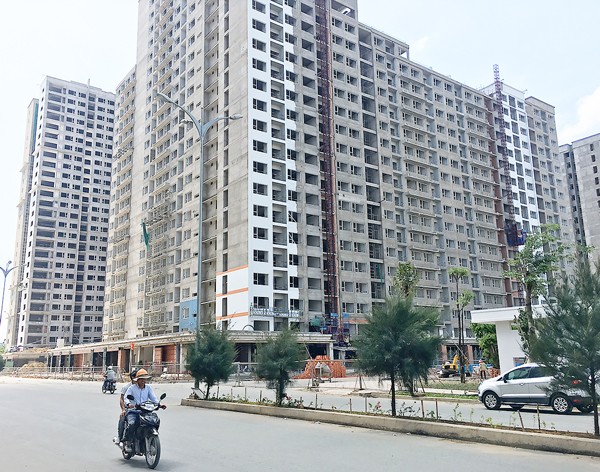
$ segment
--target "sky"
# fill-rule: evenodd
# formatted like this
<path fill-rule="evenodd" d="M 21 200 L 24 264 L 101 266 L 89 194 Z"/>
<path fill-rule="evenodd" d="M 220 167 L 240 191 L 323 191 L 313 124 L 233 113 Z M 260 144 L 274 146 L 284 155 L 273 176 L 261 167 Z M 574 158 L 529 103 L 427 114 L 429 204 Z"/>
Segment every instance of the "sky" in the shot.
<path fill-rule="evenodd" d="M 499 64 L 501 78 L 510 85 L 555 106 L 559 142 L 563 144 L 600 132 L 600 74 L 598 20 L 600 16 L 600 0 L 578 0 L 572 3 L 560 0 L 375 0 L 358 0 L 358 17 L 360 21 L 410 45 L 410 59 L 476 88 L 493 83 L 493 64 Z M 92 85 L 113 92 L 117 84 L 135 64 L 137 27 L 137 0 L 21 0 L 3 5 L 4 18 L 12 18 L 0 27 L 0 53 L 4 71 L 0 76 L 0 133 L 2 168 L 0 175 L 0 220 L 4 229 L 0 234 L 0 267 L 14 257 L 14 250 L 21 163 L 23 156 L 27 107 L 32 99 L 39 97 L 42 80 L 47 75 Z M 0 341 L 5 336 L 0 328 Z"/>

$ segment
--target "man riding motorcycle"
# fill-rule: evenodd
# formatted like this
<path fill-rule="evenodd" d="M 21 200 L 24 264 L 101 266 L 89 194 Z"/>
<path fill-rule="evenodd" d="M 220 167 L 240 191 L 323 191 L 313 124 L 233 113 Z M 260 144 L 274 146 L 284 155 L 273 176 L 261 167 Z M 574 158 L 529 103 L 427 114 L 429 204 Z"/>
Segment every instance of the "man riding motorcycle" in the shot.
<path fill-rule="evenodd" d="M 149 385 L 146 385 L 146 380 L 151 377 L 146 370 L 142 368 L 137 371 L 135 375 L 135 382 L 129 386 L 124 396 L 125 403 L 128 409 L 126 415 L 125 446 L 126 452 L 130 452 L 136 429 L 139 424 L 139 411 L 134 407 L 148 401 L 158 404 L 159 402 L 152 389 Z M 160 408 L 165 409 L 167 405 L 161 405 Z M 130 395 L 134 399 L 129 399 Z"/>
<path fill-rule="evenodd" d="M 110 389 L 110 384 L 112 383 L 116 383 L 116 374 L 114 371 L 112 366 L 108 366 L 107 370 L 104 375 L 104 381 L 103 386 L 102 388 L 103 392 Z"/>

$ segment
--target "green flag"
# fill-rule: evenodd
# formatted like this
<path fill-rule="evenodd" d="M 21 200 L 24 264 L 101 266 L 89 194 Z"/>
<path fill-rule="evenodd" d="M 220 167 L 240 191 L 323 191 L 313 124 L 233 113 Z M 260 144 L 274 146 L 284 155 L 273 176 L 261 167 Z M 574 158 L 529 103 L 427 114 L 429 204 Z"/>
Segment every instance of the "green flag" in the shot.
<path fill-rule="evenodd" d="M 148 252 L 149 250 L 150 235 L 147 230 L 146 223 L 144 222 L 142 222 L 142 226 L 143 234 L 144 241 L 147 249 Z"/>

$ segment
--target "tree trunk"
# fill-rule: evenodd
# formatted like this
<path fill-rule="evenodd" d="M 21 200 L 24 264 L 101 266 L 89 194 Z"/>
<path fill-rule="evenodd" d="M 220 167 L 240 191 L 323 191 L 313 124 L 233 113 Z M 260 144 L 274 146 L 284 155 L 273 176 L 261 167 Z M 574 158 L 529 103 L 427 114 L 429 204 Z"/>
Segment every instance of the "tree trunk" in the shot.
<path fill-rule="evenodd" d="M 277 399 L 276 400 L 277 406 L 281 406 L 282 404 L 283 399 L 284 395 L 284 381 L 283 372 L 280 371 L 280 373 L 279 377 L 277 381 L 278 382 L 278 386 L 276 390 Z"/>
<path fill-rule="evenodd" d="M 194 379 L 194 387 L 195 389 L 199 389 L 199 385 L 200 383 L 198 379 Z"/>
<path fill-rule="evenodd" d="M 592 373 L 591 378 L 591 393 L 592 400 L 594 419 L 594 436 L 600 436 L 600 428 L 598 410 L 598 397 L 596 389 L 596 381 L 595 377 L 596 373 L 595 368 L 589 371 Z"/>
<path fill-rule="evenodd" d="M 466 383 L 465 374 L 465 357 L 464 353 L 463 324 L 464 324 L 463 319 L 463 312 L 462 308 L 459 308 L 459 347 L 458 345 L 459 353 L 459 365 L 460 383 Z"/>
<path fill-rule="evenodd" d="M 527 323 L 527 341 L 529 348 L 534 340 L 535 341 L 536 337 L 533 314 L 532 295 L 532 288 L 529 283 L 525 288 L 525 293 L 526 297 L 525 302 L 525 307 Z M 526 276 L 529 274 L 526 272 Z"/>
<path fill-rule="evenodd" d="M 396 403 L 395 382 L 395 373 L 393 369 L 390 374 L 391 386 L 391 400 L 392 416 L 396 418 Z"/>

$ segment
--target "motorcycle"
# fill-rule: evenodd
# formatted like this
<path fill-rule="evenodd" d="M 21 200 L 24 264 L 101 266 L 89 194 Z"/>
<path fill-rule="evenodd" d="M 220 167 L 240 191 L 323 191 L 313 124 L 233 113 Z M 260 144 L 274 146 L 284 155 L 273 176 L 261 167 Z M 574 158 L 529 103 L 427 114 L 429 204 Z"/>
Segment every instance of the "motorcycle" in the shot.
<path fill-rule="evenodd" d="M 147 401 L 135 406 L 135 409 L 139 411 L 139 424 L 134 434 L 134 439 L 129 450 L 126 443 L 116 443 L 121 448 L 124 459 L 128 460 L 135 455 L 144 455 L 148 468 L 153 469 L 157 466 L 160 458 L 161 450 L 160 441 L 158 435 L 158 429 L 161 421 L 155 411 L 161 408 L 160 401 L 157 405 L 151 401 Z M 160 397 L 161 402 L 166 396 L 164 392 Z M 133 395 L 128 395 L 128 400 L 134 400 Z"/>
<path fill-rule="evenodd" d="M 113 395 L 116 390 L 116 380 L 109 380 L 105 378 L 105 379 L 102 386 L 102 393 L 105 394 L 108 390 Z"/>

